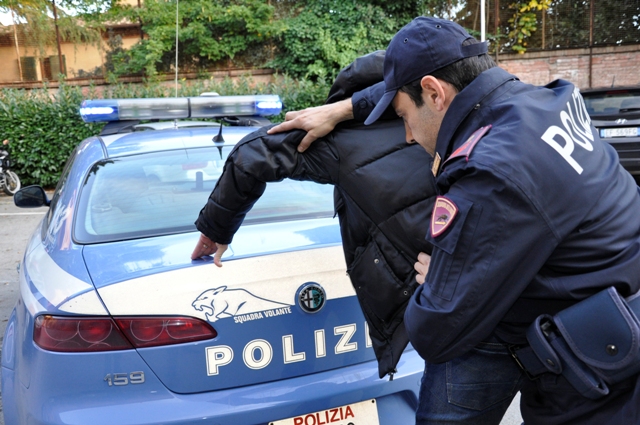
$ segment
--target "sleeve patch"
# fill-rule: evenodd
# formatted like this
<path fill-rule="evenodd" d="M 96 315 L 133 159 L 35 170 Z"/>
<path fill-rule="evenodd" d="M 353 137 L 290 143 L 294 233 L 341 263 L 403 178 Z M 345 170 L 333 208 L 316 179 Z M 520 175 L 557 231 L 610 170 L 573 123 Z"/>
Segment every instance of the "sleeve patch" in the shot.
<path fill-rule="evenodd" d="M 464 156 L 468 162 L 469 156 L 476 145 L 481 138 L 491 129 L 492 125 L 488 125 L 478 129 L 457 149 L 451 155 L 446 161 L 449 161 L 455 158 Z"/>
<path fill-rule="evenodd" d="M 431 234 L 434 238 L 439 236 L 452 224 L 458 212 L 458 208 L 454 202 L 443 196 L 438 196 L 435 202 L 432 213 L 431 224 Z"/>

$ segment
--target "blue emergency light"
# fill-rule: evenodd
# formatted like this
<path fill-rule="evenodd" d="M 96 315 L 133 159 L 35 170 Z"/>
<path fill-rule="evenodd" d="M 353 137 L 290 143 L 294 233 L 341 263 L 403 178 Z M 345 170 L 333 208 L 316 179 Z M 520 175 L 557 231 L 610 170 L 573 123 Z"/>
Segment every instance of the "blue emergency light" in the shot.
<path fill-rule="evenodd" d="M 239 116 L 266 116 L 279 114 L 282 109 L 282 103 L 278 95 L 242 95 L 240 96 L 208 96 L 177 98 L 119 99 L 108 99 L 86 100 L 81 103 L 80 113 L 84 122 L 100 122 L 134 120 L 204 118 L 226 117 Z"/>

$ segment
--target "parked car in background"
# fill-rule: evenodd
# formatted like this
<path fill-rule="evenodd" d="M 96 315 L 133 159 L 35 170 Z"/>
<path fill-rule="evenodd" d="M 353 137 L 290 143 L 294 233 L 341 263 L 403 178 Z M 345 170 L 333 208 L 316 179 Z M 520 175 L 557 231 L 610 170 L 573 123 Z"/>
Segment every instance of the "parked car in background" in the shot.
<path fill-rule="evenodd" d="M 291 425 L 348 424 L 386 425 L 413 424 L 424 363 L 411 347 L 404 352 L 393 380 L 380 379 L 368 328 L 347 275 L 331 186 L 288 180 L 270 185 L 249 214 L 227 251 L 223 268 L 214 267 L 211 259 L 191 261 L 190 255 L 200 235 L 193 224 L 212 190 L 234 145 L 266 120 L 255 115 L 276 114 L 281 105 L 278 97 L 152 99 L 85 101 L 81 112 L 86 121 L 109 121 L 100 134 L 82 141 L 70 156 L 51 201 L 40 186 L 23 187 L 13 198 L 19 207 L 49 206 L 49 211 L 30 238 L 20 270 L 20 296 L 7 325 L 2 348 L 2 395 L 6 425 L 45 424 L 174 424 Z M 215 122 L 191 120 L 214 116 L 241 125 L 223 126 Z"/>
<path fill-rule="evenodd" d="M 640 180 L 640 86 L 636 87 L 617 87 L 582 90 L 581 93 L 584 99 L 587 110 L 601 138 L 612 145 L 618 153 L 622 166 L 632 174 L 636 180 Z"/>

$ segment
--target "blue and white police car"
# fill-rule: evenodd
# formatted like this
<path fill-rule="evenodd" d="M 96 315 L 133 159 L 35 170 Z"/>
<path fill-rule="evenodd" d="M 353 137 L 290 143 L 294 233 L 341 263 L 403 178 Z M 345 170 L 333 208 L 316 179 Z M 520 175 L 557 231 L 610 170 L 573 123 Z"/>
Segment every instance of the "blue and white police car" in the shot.
<path fill-rule="evenodd" d="M 247 217 L 225 256 L 224 268 L 216 268 L 211 261 L 191 261 L 190 254 L 200 235 L 193 224 L 222 171 L 225 158 L 236 142 L 281 109 L 278 96 L 204 96 L 187 98 L 84 101 L 81 112 L 86 121 L 108 121 L 100 135 L 83 140 L 71 154 L 51 201 L 39 186 L 24 188 L 14 199 L 22 207 L 49 205 L 49 211 L 30 238 L 20 270 L 20 296 L 6 328 L 2 350 L 2 390 L 5 424 L 101 424 L 364 425 L 413 423 L 423 363 L 413 349 L 405 351 L 393 380 L 378 379 L 378 370 L 365 321 L 346 273 L 337 219 L 333 218 L 332 187 L 288 180 L 271 185 Z M 241 125 L 192 120 L 215 117 Z"/>

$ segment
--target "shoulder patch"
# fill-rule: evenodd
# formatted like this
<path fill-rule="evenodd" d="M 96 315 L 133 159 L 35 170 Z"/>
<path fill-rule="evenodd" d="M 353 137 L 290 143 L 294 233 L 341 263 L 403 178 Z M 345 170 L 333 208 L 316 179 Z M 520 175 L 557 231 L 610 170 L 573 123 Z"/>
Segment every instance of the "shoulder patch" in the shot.
<path fill-rule="evenodd" d="M 447 160 L 447 162 L 455 158 L 464 156 L 468 162 L 469 156 L 476 145 L 481 138 L 491 129 L 492 125 L 488 125 L 478 129 L 457 149 L 450 156 Z"/>
<path fill-rule="evenodd" d="M 431 225 L 431 235 L 435 238 L 442 234 L 452 223 L 458 212 L 458 208 L 453 201 L 443 196 L 437 196 L 432 212 Z"/>

